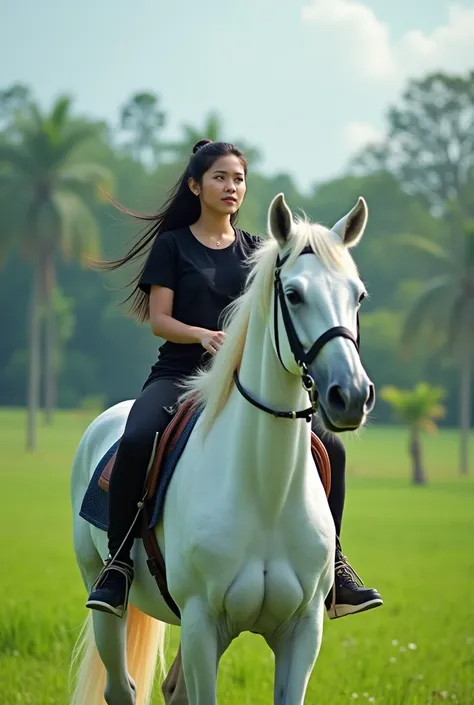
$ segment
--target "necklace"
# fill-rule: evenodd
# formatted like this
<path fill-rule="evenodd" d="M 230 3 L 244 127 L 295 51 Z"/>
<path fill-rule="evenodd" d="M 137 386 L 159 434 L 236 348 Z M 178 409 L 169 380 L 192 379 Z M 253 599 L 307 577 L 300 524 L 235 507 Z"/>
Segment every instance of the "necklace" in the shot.
<path fill-rule="evenodd" d="M 211 242 L 215 247 L 216 248 L 220 248 L 223 243 L 222 235 L 219 239 L 214 239 L 216 238 L 210 235 L 209 235 L 205 237 L 202 238 L 206 241 L 207 240 L 207 246 L 210 246 Z M 199 241 L 201 239 L 195 235 Z M 206 244 L 206 242 L 203 242 L 203 244 Z"/>

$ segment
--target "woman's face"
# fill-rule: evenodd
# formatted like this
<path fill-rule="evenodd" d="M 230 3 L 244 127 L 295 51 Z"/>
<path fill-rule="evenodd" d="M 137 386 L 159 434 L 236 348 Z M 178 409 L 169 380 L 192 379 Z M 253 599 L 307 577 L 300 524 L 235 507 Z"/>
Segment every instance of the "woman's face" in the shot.
<path fill-rule="evenodd" d="M 232 215 L 241 207 L 246 191 L 246 185 L 244 168 L 239 158 L 234 155 L 227 155 L 216 160 L 207 172 L 205 172 L 200 185 L 195 183 L 191 185 L 193 192 L 199 195 L 202 205 L 219 214 Z"/>

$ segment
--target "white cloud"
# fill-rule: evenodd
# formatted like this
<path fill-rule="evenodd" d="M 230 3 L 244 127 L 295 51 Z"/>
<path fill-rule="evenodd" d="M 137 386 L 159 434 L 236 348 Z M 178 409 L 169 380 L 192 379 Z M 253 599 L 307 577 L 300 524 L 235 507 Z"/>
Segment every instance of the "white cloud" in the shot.
<path fill-rule="evenodd" d="M 425 33 L 417 29 L 410 29 L 396 41 L 390 35 L 389 27 L 377 17 L 373 10 L 363 3 L 356 0 L 312 0 L 311 4 L 304 6 L 302 10 L 302 21 L 312 25 L 314 32 L 328 35 L 328 29 L 335 48 L 342 47 L 341 52 L 346 58 L 346 64 L 350 70 L 362 78 L 385 83 L 402 84 L 406 79 L 434 70 L 462 72 L 474 66 L 474 9 L 455 4 L 450 6 L 447 23 Z"/>
<path fill-rule="evenodd" d="M 369 144 L 375 143 L 383 140 L 384 133 L 368 122 L 358 122 L 354 121 L 345 124 L 342 128 L 341 132 L 344 145 L 349 152 L 357 152 L 365 146 Z"/>
<path fill-rule="evenodd" d="M 414 67 L 417 73 L 439 69 L 446 71 L 461 72 L 474 67 L 474 9 L 469 9 L 456 5 L 450 5 L 447 24 L 436 28 L 429 34 L 425 34 L 418 30 L 412 30 L 405 33 L 396 47 L 398 61 L 405 75 L 411 75 L 410 66 Z"/>
<path fill-rule="evenodd" d="M 383 78 L 394 75 L 396 68 L 390 45 L 389 27 L 377 18 L 372 9 L 360 2 L 349 0 L 313 0 L 312 4 L 302 8 L 302 20 L 314 23 L 316 31 L 321 30 L 325 33 L 329 27 L 334 30 L 334 39 L 344 46 L 345 51 L 349 49 L 347 53 L 351 63 L 363 74 L 376 78 Z"/>

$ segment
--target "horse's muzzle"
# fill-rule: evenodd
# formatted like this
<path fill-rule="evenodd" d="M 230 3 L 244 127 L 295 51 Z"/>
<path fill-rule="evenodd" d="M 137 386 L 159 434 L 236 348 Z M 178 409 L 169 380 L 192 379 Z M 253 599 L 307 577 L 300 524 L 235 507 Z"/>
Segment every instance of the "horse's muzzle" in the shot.
<path fill-rule="evenodd" d="M 329 430 L 336 432 L 341 431 L 354 430 L 360 427 L 365 421 L 367 416 L 372 410 L 375 404 L 375 390 L 374 386 L 367 376 L 363 375 L 359 380 L 349 379 L 333 380 L 328 386 L 326 392 L 320 399 L 321 415 Z"/>

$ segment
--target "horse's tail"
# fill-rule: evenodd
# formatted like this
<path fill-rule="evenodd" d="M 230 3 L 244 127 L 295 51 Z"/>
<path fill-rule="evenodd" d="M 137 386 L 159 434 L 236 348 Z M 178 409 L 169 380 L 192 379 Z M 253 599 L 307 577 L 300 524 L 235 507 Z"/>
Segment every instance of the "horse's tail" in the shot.
<path fill-rule="evenodd" d="M 165 672 L 165 656 L 164 652 L 166 632 L 166 624 L 150 617 L 130 604 L 128 612 L 127 657 L 129 672 L 134 679 L 137 690 L 137 696 L 136 705 L 150 705 L 156 668 L 158 662 L 163 676 Z"/>
<path fill-rule="evenodd" d="M 157 659 L 163 674 L 165 670 L 164 648 L 167 625 L 150 617 L 129 603 L 127 625 L 127 663 L 129 672 L 135 682 L 137 693 L 136 705 L 150 705 Z M 93 630 L 92 616 L 90 613 L 85 621 L 73 652 L 71 669 L 75 671 L 73 693 L 69 705 L 105 705 L 104 692 L 106 681 L 105 669 L 96 648 Z"/>
<path fill-rule="evenodd" d="M 92 705 L 103 705 L 105 684 L 106 679 L 104 666 L 99 657 L 95 643 L 93 629 L 92 616 L 90 612 L 83 625 L 72 654 L 71 675 L 74 679 L 74 689 L 70 701 L 70 705 L 84 705 L 88 703 Z"/>

